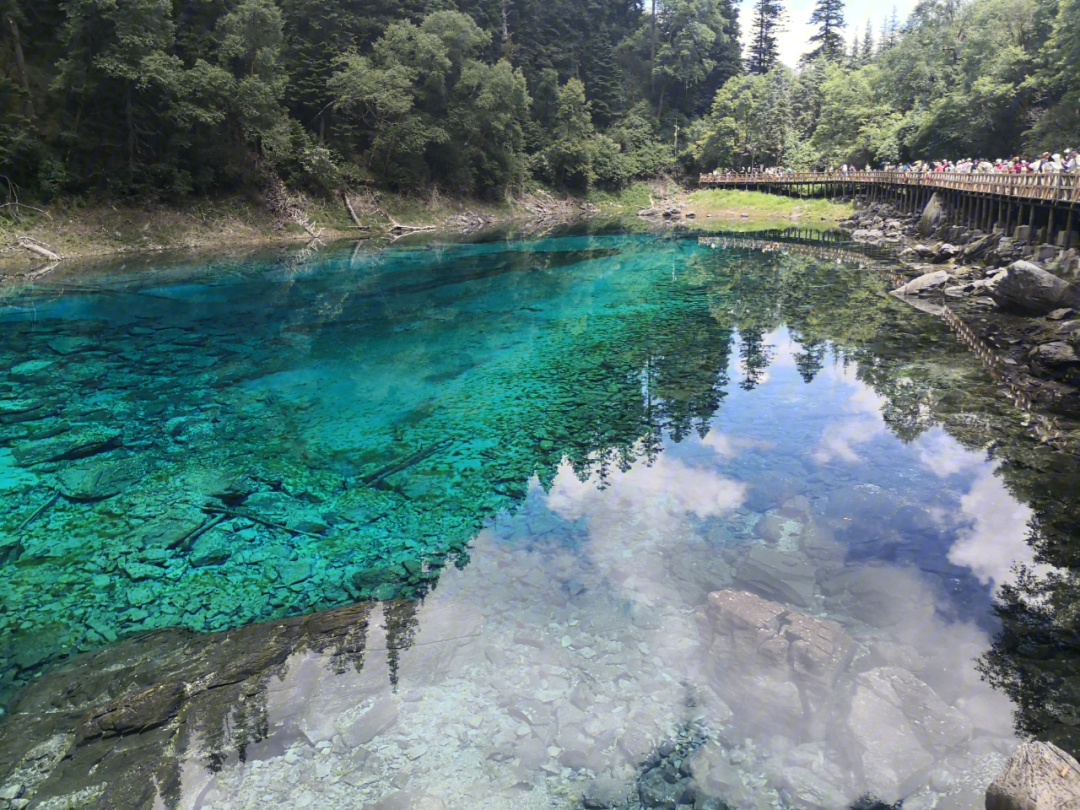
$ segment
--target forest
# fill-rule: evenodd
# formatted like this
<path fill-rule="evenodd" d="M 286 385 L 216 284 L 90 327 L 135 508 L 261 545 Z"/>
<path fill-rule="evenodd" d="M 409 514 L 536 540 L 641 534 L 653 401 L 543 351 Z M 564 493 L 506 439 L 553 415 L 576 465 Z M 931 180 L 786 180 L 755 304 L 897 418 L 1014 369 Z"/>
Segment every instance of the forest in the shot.
<path fill-rule="evenodd" d="M 787 16 L 780 0 L 756 0 L 746 21 L 731 0 L 70 0 L 0 0 L 4 18 L 0 56 L 0 172 L 9 192 L 40 200 L 68 195 L 169 200 L 190 195 L 243 193 L 274 177 L 309 193 L 330 194 L 359 185 L 404 192 L 435 189 L 440 193 L 498 200 L 538 184 L 565 189 L 618 189 L 638 179 L 760 164 L 803 168 L 970 156 L 1002 157 L 1023 150 L 1080 146 L 1080 0 L 923 0 L 905 22 L 894 18 L 879 31 L 865 29 L 848 44 L 842 0 L 818 0 L 812 19 L 818 30 L 795 71 L 779 62 L 776 38 Z"/>

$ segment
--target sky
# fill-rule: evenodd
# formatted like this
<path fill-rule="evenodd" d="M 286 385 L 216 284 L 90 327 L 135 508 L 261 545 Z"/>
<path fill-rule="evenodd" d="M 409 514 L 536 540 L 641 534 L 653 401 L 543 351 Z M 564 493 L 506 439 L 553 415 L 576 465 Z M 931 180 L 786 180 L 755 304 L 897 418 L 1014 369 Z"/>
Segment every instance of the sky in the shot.
<path fill-rule="evenodd" d="M 849 43 L 856 31 L 861 39 L 868 18 L 873 26 L 875 42 L 879 37 L 882 24 L 891 14 L 895 4 L 898 19 L 903 23 L 915 5 L 915 0 L 848 0 L 845 10 L 846 38 Z M 795 67 L 801 55 L 810 49 L 809 38 L 815 31 L 808 23 L 814 4 L 814 0 L 784 0 L 787 16 L 787 30 L 778 35 L 780 58 L 788 66 Z M 748 39 L 753 18 L 753 0 L 744 0 L 741 4 L 740 21 L 742 28 L 744 48 Z"/>

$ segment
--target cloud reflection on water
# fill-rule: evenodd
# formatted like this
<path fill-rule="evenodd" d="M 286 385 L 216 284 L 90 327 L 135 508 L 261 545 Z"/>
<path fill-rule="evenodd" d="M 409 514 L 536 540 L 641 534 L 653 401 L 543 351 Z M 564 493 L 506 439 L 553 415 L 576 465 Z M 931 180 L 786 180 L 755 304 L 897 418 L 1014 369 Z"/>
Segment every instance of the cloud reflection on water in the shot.
<path fill-rule="evenodd" d="M 563 464 L 546 494 L 535 479 L 523 505 L 476 536 L 467 567 L 446 570 L 416 613 L 419 630 L 412 646 L 395 651 L 398 685 L 393 688 L 386 617 L 370 629 L 362 670 L 333 671 L 327 652 L 298 651 L 272 683 L 267 703 L 268 740 L 211 774 L 194 758 L 185 767 L 185 808 L 256 807 L 267 790 L 294 788 L 296 806 L 538 809 L 580 791 L 593 773 L 630 783 L 644 757 L 694 715 L 722 734 L 695 775 L 720 796 L 761 796 L 813 777 L 834 786 L 829 808 L 842 806 L 865 790 L 893 799 L 914 791 L 926 802 L 931 768 L 982 780 L 1012 742 L 1009 701 L 980 680 L 973 660 L 989 646 L 988 632 L 971 619 L 957 619 L 947 580 L 914 565 L 846 557 L 810 558 L 806 536 L 828 534 L 848 516 L 824 514 L 834 492 L 852 489 L 852 470 L 862 474 L 885 458 L 953 487 L 969 479 L 948 525 L 962 527 L 947 557 L 983 580 L 998 582 L 1027 518 L 983 459 L 932 433 L 905 449 L 888 437 L 877 396 L 848 368 L 826 370 L 814 390 L 828 419 L 809 422 L 793 364 L 780 363 L 753 396 L 768 397 L 769 408 L 739 406 L 740 421 L 669 447 L 651 464 L 608 473 L 604 490 Z M 743 572 L 749 554 L 788 555 L 814 578 L 814 602 L 791 613 L 776 605 L 790 628 L 724 658 L 703 639 L 702 610 L 710 591 L 755 589 Z M 768 464 L 801 454 L 814 457 L 822 468 L 801 512 L 785 519 L 795 532 L 789 545 L 770 546 L 752 532 L 761 515 L 747 507 L 750 492 L 773 472 Z M 800 622 L 828 632 L 833 622 L 855 651 L 822 696 L 807 693 L 798 675 L 769 657 L 769 645 Z M 940 750 L 921 741 L 888 684 L 912 685 L 936 707 L 928 715 L 961 728 L 956 745 Z M 826 725 L 806 721 L 803 700 L 827 707 Z M 919 767 L 903 773 L 887 752 L 915 759 Z"/>
<path fill-rule="evenodd" d="M 1016 565 L 1032 566 L 1034 562 L 1033 552 L 1027 541 L 1029 525 L 1034 513 L 1030 507 L 1014 499 L 996 472 L 997 465 L 987 462 L 984 455 L 967 450 L 941 429 L 933 429 L 917 440 L 916 445 L 921 464 L 943 480 L 953 476 L 967 477 L 970 481 L 968 490 L 959 500 L 960 512 L 949 519 L 958 525 L 956 541 L 949 550 L 948 558 L 953 564 L 969 568 L 983 585 L 993 583 L 995 588 L 1016 580 L 1013 570 Z"/>

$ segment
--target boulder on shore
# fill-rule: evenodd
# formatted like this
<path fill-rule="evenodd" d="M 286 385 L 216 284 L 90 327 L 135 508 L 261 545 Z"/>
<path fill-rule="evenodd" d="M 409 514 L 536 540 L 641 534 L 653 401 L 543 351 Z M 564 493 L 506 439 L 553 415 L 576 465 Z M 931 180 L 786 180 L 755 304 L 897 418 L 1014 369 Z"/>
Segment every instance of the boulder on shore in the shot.
<path fill-rule="evenodd" d="M 1029 261 L 1019 260 L 1010 265 L 1005 272 L 997 275 L 988 289 L 997 304 L 1002 308 L 1033 316 L 1042 316 L 1062 308 L 1080 308 L 1080 289 Z"/>
<path fill-rule="evenodd" d="M 1080 362 L 1080 357 L 1078 357 L 1074 348 L 1065 342 L 1055 341 L 1035 347 L 1030 354 L 1032 358 L 1043 364 L 1051 366 L 1058 366 L 1074 364 Z"/>
<path fill-rule="evenodd" d="M 939 270 L 923 274 L 923 275 L 911 280 L 894 290 L 893 294 L 900 296 L 916 295 L 943 285 L 949 280 L 950 276 L 947 270 Z"/>
<path fill-rule="evenodd" d="M 944 219 L 945 213 L 938 194 L 934 193 L 926 205 L 920 217 L 918 224 L 918 232 L 924 237 L 934 232 L 940 225 Z"/>
<path fill-rule="evenodd" d="M 1051 743 L 1033 741 L 1019 746 L 986 791 L 985 810 L 1074 810 L 1080 806 L 1080 763 L 1070 755 Z"/>

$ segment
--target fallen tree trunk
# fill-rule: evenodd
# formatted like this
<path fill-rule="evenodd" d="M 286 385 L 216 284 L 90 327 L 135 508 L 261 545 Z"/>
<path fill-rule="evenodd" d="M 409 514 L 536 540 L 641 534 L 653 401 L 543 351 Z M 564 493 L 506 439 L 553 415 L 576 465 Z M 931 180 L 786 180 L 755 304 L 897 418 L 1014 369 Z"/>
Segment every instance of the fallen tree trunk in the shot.
<path fill-rule="evenodd" d="M 436 225 L 431 225 L 415 226 L 393 222 L 390 231 L 391 233 L 398 232 L 409 232 L 432 231 L 436 229 Z"/>
<path fill-rule="evenodd" d="M 391 226 L 386 232 L 391 234 L 396 233 L 400 235 L 406 233 L 436 230 L 436 225 L 412 225 L 400 223 L 386 211 L 372 201 L 369 204 L 374 211 L 387 219 Z M 357 229 L 369 230 L 368 226 L 362 224 L 350 199 L 347 191 L 343 191 L 343 201 Z"/>
<path fill-rule="evenodd" d="M 349 214 L 356 227 L 359 229 L 368 229 L 368 226 L 363 225 L 360 220 L 349 197 L 348 191 L 344 190 L 342 193 L 343 200 Z"/>
<path fill-rule="evenodd" d="M 54 262 L 60 261 L 62 257 L 31 237 L 20 236 L 16 239 L 22 247 L 42 257 Z"/>
<path fill-rule="evenodd" d="M 381 209 L 378 210 L 390 221 L 392 227 L 389 229 L 389 233 L 400 232 L 414 232 L 435 230 L 436 226 L 432 225 L 414 226 L 397 222 L 391 215 Z"/>

